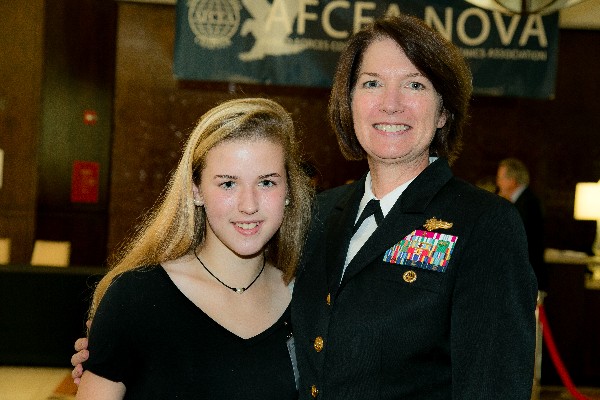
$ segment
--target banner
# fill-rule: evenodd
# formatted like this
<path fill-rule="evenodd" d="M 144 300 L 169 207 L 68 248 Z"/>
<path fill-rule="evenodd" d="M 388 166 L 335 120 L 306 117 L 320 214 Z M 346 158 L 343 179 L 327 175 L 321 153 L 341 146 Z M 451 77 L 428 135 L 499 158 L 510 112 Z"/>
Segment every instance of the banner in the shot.
<path fill-rule="evenodd" d="M 181 80 L 201 80 L 296 86 L 330 87 L 339 54 L 351 34 L 381 15 L 396 15 L 401 12 L 419 17 L 459 47 L 470 64 L 473 73 L 474 93 L 478 95 L 552 98 L 554 94 L 558 46 L 558 13 L 547 15 L 504 15 L 497 11 L 489 11 L 463 1 L 430 0 L 374 1 L 327 0 L 178 0 L 176 7 L 177 18 L 174 67 L 175 76 Z"/>

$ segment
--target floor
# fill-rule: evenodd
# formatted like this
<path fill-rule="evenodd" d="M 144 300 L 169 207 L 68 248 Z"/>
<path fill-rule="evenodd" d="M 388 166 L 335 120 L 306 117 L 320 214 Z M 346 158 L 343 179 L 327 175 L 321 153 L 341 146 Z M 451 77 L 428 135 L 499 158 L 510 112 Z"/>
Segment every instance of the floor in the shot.
<path fill-rule="evenodd" d="M 60 390 L 64 386 L 63 382 L 70 373 L 70 369 L 54 368 L 30 367 L 14 367 L 0 366 L 0 400 L 70 400 L 75 398 L 68 394 L 69 390 Z"/>
<path fill-rule="evenodd" d="M 69 379 L 70 369 L 52 368 L 12 367 L 0 366 L 0 400 L 74 400 L 73 392 L 74 388 Z M 539 400 L 570 400 L 575 399 L 564 387 L 542 387 Z M 578 390 L 590 400 L 600 400 L 600 388 L 578 388 Z"/>
<path fill-rule="evenodd" d="M 543 387 L 540 395 L 539 400 L 572 400 L 577 398 L 572 395 L 563 387 Z M 584 396 L 588 400 L 600 400 L 600 388 L 586 388 L 578 387 L 577 389 L 580 394 Z"/>

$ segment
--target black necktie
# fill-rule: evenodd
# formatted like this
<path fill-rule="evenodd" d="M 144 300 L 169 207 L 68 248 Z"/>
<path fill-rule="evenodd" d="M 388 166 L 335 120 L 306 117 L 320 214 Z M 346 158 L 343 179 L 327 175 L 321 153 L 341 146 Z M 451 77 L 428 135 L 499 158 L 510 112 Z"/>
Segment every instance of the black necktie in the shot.
<path fill-rule="evenodd" d="M 379 204 L 379 200 L 371 199 L 367 204 L 364 209 L 354 226 L 354 233 L 356 232 L 364 221 L 364 220 L 374 214 L 377 225 L 380 224 L 384 217 L 381 209 Z"/>

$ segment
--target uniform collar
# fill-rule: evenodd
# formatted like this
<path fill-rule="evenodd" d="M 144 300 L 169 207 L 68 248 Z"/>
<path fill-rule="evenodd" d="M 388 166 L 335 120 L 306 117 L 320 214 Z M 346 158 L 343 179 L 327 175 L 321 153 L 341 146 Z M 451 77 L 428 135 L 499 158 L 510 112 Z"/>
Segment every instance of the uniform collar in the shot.
<path fill-rule="evenodd" d="M 364 193 L 360 203 L 356 217 L 357 220 L 366 206 L 366 204 L 372 199 L 380 200 L 380 206 L 384 217 L 387 215 L 396 203 L 404 191 L 416 178 L 415 177 L 400 185 L 380 199 L 375 196 L 372 191 L 372 181 L 370 172 L 368 172 L 365 178 L 364 189 Z M 438 157 L 429 157 L 429 163 L 430 165 L 438 159 Z"/>

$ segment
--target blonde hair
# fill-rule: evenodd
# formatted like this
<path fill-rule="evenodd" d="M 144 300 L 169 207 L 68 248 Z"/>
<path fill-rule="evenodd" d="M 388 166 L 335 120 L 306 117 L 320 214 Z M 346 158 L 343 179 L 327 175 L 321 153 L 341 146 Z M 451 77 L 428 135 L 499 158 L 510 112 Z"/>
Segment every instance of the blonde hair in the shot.
<path fill-rule="evenodd" d="M 93 317 L 99 303 L 110 285 L 116 277 L 126 271 L 175 259 L 187 254 L 203 242 L 206 230 L 206 218 L 204 207 L 196 207 L 193 201 L 193 184 L 198 185 L 208 152 L 218 144 L 225 141 L 243 139 L 267 139 L 283 146 L 287 177 L 289 205 L 285 209 L 282 225 L 266 246 L 265 255 L 283 274 L 284 282 L 289 283 L 294 276 L 310 219 L 313 191 L 309 183 L 309 179 L 302 170 L 298 144 L 292 119 L 282 106 L 271 100 L 260 98 L 247 98 L 227 101 L 210 110 L 202 116 L 189 138 L 177 168 L 155 206 L 143 219 L 131 238 L 122 245 L 109 261 L 109 271 L 96 286 L 88 317 Z"/>

